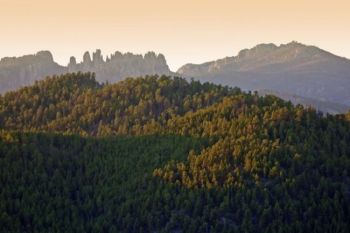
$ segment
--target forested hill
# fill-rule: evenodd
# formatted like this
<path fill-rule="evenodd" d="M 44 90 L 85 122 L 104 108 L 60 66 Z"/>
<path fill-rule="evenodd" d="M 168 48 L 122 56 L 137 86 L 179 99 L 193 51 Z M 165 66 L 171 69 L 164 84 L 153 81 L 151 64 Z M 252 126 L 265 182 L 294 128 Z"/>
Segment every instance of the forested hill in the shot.
<path fill-rule="evenodd" d="M 7 232 L 277 232 L 350 232 L 350 115 L 324 116 L 312 109 L 303 108 L 269 95 L 263 97 L 255 93 L 245 93 L 238 89 L 195 81 L 189 82 L 182 78 L 162 76 L 149 76 L 141 78 L 130 78 L 115 84 L 98 84 L 93 74 L 74 73 L 39 81 L 34 85 L 0 96 L 0 179 L 2 186 L 0 193 L 0 228 Z"/>
<path fill-rule="evenodd" d="M 99 136 L 121 134 L 150 134 L 162 132 L 166 133 L 175 130 L 173 123 L 180 117 L 223 101 L 224 97 L 235 97 L 239 99 L 243 98 L 243 93 L 237 88 L 223 87 L 211 84 L 201 84 L 197 81 L 189 83 L 181 78 L 150 76 L 143 78 L 130 78 L 112 85 L 101 85 L 96 82 L 93 74 L 89 73 L 84 74 L 78 73 L 73 73 L 36 82 L 34 86 L 23 88 L 15 92 L 9 92 L 0 98 L 1 109 L 0 116 L 1 125 L 4 129 L 34 131 L 49 131 L 54 132 L 77 133 L 84 135 L 95 135 Z"/>

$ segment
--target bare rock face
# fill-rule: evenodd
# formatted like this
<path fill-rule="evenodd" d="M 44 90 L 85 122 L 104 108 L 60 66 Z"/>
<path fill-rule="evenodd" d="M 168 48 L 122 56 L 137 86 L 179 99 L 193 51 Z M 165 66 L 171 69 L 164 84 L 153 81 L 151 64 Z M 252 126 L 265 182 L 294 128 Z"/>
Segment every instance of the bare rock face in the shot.
<path fill-rule="evenodd" d="M 91 57 L 89 52 L 84 53 L 82 62 L 78 63 L 77 62 L 75 57 L 71 57 L 67 67 L 61 66 L 54 62 L 52 54 L 48 51 L 41 51 L 34 55 L 28 55 L 21 57 L 3 58 L 0 62 L 0 94 L 12 90 L 25 86 L 33 84 L 35 80 L 39 80 L 45 78 L 46 76 L 57 75 L 69 72 L 96 72 L 96 80 L 103 82 L 114 82 L 122 79 L 128 77 L 151 75 L 157 74 L 160 75 L 164 74 L 167 75 L 172 74 L 163 55 L 150 52 L 144 55 L 135 55 L 131 53 L 124 53 L 116 52 L 104 61 L 101 50 L 96 50 Z"/>
<path fill-rule="evenodd" d="M 77 64 L 76 59 L 73 55 L 71 58 L 70 56 L 70 60 L 68 66 L 68 71 L 71 72 L 74 70 L 76 70 Z"/>
<path fill-rule="evenodd" d="M 126 77 L 131 77 L 149 75 L 156 75 L 154 74 L 163 75 L 163 74 L 167 75 L 172 74 L 166 62 L 165 57 L 161 54 L 158 55 L 153 52 L 147 52 L 144 56 L 140 55 L 135 55 L 131 53 L 127 53 L 123 54 L 119 52 L 116 52 L 109 57 L 104 60 L 100 50 L 96 50 L 96 52 L 94 52 L 91 60 L 88 52 L 84 53 L 83 62 L 74 65 L 70 62 L 68 66 L 70 72 L 95 72 L 97 80 L 103 82 L 115 82 L 122 79 Z"/>
<path fill-rule="evenodd" d="M 28 55 L 21 57 L 17 58 L 13 57 L 8 57 L 1 59 L 0 64 L 0 93 L 7 91 L 16 89 L 20 87 L 26 86 L 34 83 L 35 79 L 36 80 L 42 79 L 49 75 L 56 74 L 61 74 L 67 72 L 67 70 L 65 67 L 61 66 L 54 62 L 52 54 L 48 51 L 41 51 L 34 55 Z"/>
<path fill-rule="evenodd" d="M 101 50 L 97 49 L 95 53 L 93 53 L 93 62 L 94 66 L 97 66 L 104 63 L 104 62 L 103 58 L 101 54 Z"/>
<path fill-rule="evenodd" d="M 292 42 L 284 45 L 277 46 L 273 44 L 261 44 L 249 49 L 245 49 L 239 52 L 237 56 L 229 57 L 197 65 L 193 64 L 186 64 L 176 72 L 180 75 L 186 77 L 192 77 L 204 81 L 208 81 L 220 84 L 240 87 L 246 90 L 262 90 L 266 89 L 281 93 L 286 93 L 325 102 L 335 103 L 347 106 L 350 106 L 350 60 L 336 56 L 314 46 L 309 46 L 296 42 Z"/>

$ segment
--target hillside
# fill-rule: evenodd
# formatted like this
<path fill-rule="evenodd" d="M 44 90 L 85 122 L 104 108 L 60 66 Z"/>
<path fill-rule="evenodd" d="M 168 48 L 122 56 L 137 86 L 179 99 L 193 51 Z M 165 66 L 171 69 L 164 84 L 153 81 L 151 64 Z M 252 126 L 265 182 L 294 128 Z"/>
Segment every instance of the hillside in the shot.
<path fill-rule="evenodd" d="M 237 56 L 229 57 L 197 65 L 193 64 L 186 64 L 176 72 L 180 75 L 186 77 L 192 77 L 204 81 L 208 81 L 224 85 L 237 86 L 246 90 L 262 90 L 266 89 L 282 93 L 296 95 L 302 97 L 310 98 L 325 102 L 335 103 L 343 105 L 350 106 L 350 95 L 348 89 L 350 86 L 350 60 L 336 56 L 314 46 L 309 46 L 296 42 L 289 43 L 278 46 L 271 44 L 261 44 L 249 49 L 245 49 L 239 52 Z"/>
<path fill-rule="evenodd" d="M 261 96 L 256 93 L 245 93 L 238 89 L 165 76 L 149 76 L 142 78 L 130 78 L 115 84 L 99 84 L 92 73 L 75 73 L 46 79 L 31 86 L 0 96 L 0 177 L 2 188 L 0 192 L 0 228 L 8 232 L 220 232 L 350 232 L 350 192 L 350 124 L 346 115 L 323 116 L 312 109 L 297 106 L 271 95 Z"/>
<path fill-rule="evenodd" d="M 269 90 L 265 90 L 263 89 L 258 91 L 259 95 L 273 95 L 283 99 L 283 100 L 290 101 L 295 105 L 299 105 L 298 104 L 302 105 L 306 107 L 312 107 L 316 109 L 318 111 L 320 111 L 325 114 L 334 114 L 345 113 L 350 110 L 348 105 L 324 101 L 317 99 L 299 96 L 298 95 Z"/>

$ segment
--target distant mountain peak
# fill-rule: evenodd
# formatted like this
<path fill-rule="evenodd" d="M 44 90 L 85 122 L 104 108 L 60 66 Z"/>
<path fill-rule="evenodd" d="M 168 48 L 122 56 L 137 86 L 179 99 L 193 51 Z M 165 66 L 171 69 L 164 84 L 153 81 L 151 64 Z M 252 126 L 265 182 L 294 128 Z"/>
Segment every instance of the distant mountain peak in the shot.
<path fill-rule="evenodd" d="M 52 63 L 54 62 L 52 53 L 49 51 L 45 51 L 47 50 L 43 51 L 40 51 L 33 55 L 27 55 L 19 57 L 5 57 L 0 60 L 0 67 L 9 66 L 14 66 L 19 63 L 23 65 L 27 65 L 41 63 Z"/>
<path fill-rule="evenodd" d="M 272 43 L 264 44 L 259 44 L 249 49 L 245 49 L 241 50 L 235 58 L 236 60 L 256 58 L 259 57 L 272 56 L 276 59 L 284 60 L 288 58 L 289 59 L 294 59 L 301 56 L 306 57 L 312 57 L 316 55 L 323 56 L 327 55 L 334 56 L 334 55 L 323 50 L 315 46 L 306 45 L 296 41 L 293 41 L 286 44 L 282 44 L 278 46 Z"/>
<path fill-rule="evenodd" d="M 284 45 L 286 46 L 299 46 L 304 47 L 308 46 L 304 44 L 295 40 L 294 40 L 286 44 Z"/>
<path fill-rule="evenodd" d="M 268 67 L 274 64 L 286 64 L 291 63 L 287 68 L 289 69 L 298 66 L 303 66 L 303 64 L 320 63 L 330 59 L 330 60 L 340 58 L 315 46 L 306 45 L 296 41 L 293 41 L 286 44 L 277 45 L 272 43 L 262 43 L 248 49 L 244 49 L 238 52 L 237 56 L 227 57 L 213 61 L 200 64 L 187 64 L 179 68 L 180 69 L 176 72 L 182 75 L 197 76 L 207 72 L 219 72 L 223 69 L 227 68 L 231 65 L 230 71 L 241 71 L 254 70 L 258 68 Z M 199 75 L 195 75 L 196 72 Z"/>
<path fill-rule="evenodd" d="M 254 47 L 250 49 L 244 49 L 239 52 L 236 58 L 241 59 L 248 58 L 252 56 L 261 55 L 275 51 L 279 47 L 272 43 L 268 43 L 270 44 L 259 44 Z"/>
<path fill-rule="evenodd" d="M 51 52 L 46 50 L 47 51 L 39 51 L 38 54 L 37 52 L 35 56 L 36 56 L 41 59 L 46 60 L 48 62 L 52 62 L 54 61 L 53 56 Z"/>
<path fill-rule="evenodd" d="M 306 45 L 296 41 L 285 44 L 277 45 L 271 43 L 267 44 L 259 44 L 251 48 L 242 50 L 235 56 L 225 58 L 200 64 L 187 64 L 181 67 L 178 71 L 179 74 L 185 77 L 197 78 L 203 81 L 208 81 L 221 84 L 240 87 L 246 90 L 271 89 L 283 93 L 289 93 L 308 98 L 350 106 L 350 95 L 348 90 L 350 86 L 350 60 L 340 57 L 314 46 Z"/>
<path fill-rule="evenodd" d="M 34 81 L 43 79 L 49 75 L 58 75 L 70 72 L 92 72 L 96 73 L 97 80 L 101 82 L 114 82 L 127 77 L 135 77 L 149 75 L 170 75 L 171 73 L 166 61 L 164 55 L 153 52 L 149 52 L 144 55 L 139 54 L 115 52 L 104 60 L 101 50 L 97 49 L 91 55 L 88 51 L 83 54 L 82 62 L 77 62 L 75 57 L 71 56 L 67 66 L 61 66 L 54 61 L 53 56 L 50 51 L 40 51 L 33 55 L 27 55 L 19 57 L 5 57 L 0 60 L 0 93 L 16 89 L 23 86 L 33 84 Z"/>

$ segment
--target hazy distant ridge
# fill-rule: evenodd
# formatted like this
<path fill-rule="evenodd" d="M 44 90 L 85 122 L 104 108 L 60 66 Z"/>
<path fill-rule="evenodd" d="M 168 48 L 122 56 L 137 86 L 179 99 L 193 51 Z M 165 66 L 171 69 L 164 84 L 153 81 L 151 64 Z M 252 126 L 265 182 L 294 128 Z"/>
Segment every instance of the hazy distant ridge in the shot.
<path fill-rule="evenodd" d="M 96 50 L 91 57 L 89 52 L 84 52 L 82 63 L 77 63 L 75 57 L 71 57 L 68 66 L 59 66 L 53 59 L 52 54 L 48 51 L 41 51 L 34 55 L 28 55 L 20 57 L 4 58 L 0 60 L 0 94 L 10 90 L 14 90 L 27 85 L 33 84 L 35 80 L 41 80 L 50 75 L 57 75 L 72 72 L 76 72 L 80 71 L 85 72 L 95 72 L 97 80 L 101 82 L 115 82 L 126 77 L 131 77 L 148 75 L 161 74 L 169 75 L 171 73 L 164 56 L 161 54 L 156 54 L 153 52 L 149 52 L 144 55 L 137 55 L 130 53 L 121 54 L 119 51 L 104 59 L 100 50 Z"/>
<path fill-rule="evenodd" d="M 35 80 L 39 80 L 49 75 L 56 74 L 61 74 L 67 72 L 66 67 L 60 65 L 54 62 L 52 55 L 49 51 L 41 51 L 34 55 L 28 55 L 16 58 L 17 57 L 8 57 L 0 59 L 0 93 L 11 90 L 14 90 L 20 87 L 29 85 L 34 83 Z"/>
<path fill-rule="evenodd" d="M 293 42 L 279 46 L 272 44 L 261 44 L 249 49 L 245 49 L 239 52 L 237 56 L 229 57 L 197 65 L 193 64 L 186 64 L 177 71 L 181 76 L 198 78 L 203 81 L 208 81 L 233 86 L 238 86 L 244 89 L 253 90 L 269 89 L 281 93 L 287 93 L 304 97 L 311 98 L 321 101 L 332 102 L 348 106 L 350 106 L 350 60 L 332 54 L 314 46 L 307 46 L 297 42 Z"/>
<path fill-rule="evenodd" d="M 88 71 L 96 73 L 97 79 L 99 81 L 105 81 L 114 82 L 118 81 L 123 78 L 128 77 L 133 77 L 146 75 L 163 74 L 168 75 L 171 73 L 166 61 L 164 55 L 160 54 L 156 54 L 153 52 L 149 52 L 144 55 L 135 55 L 131 53 L 127 53 L 123 54 L 119 52 L 116 52 L 104 60 L 100 50 L 96 50 L 93 54 L 91 59 L 89 52 L 86 52 L 83 57 L 83 61 L 81 63 L 77 63 L 75 57 L 71 57 L 68 66 L 68 72 L 76 72 L 81 71 L 86 72 Z"/>

